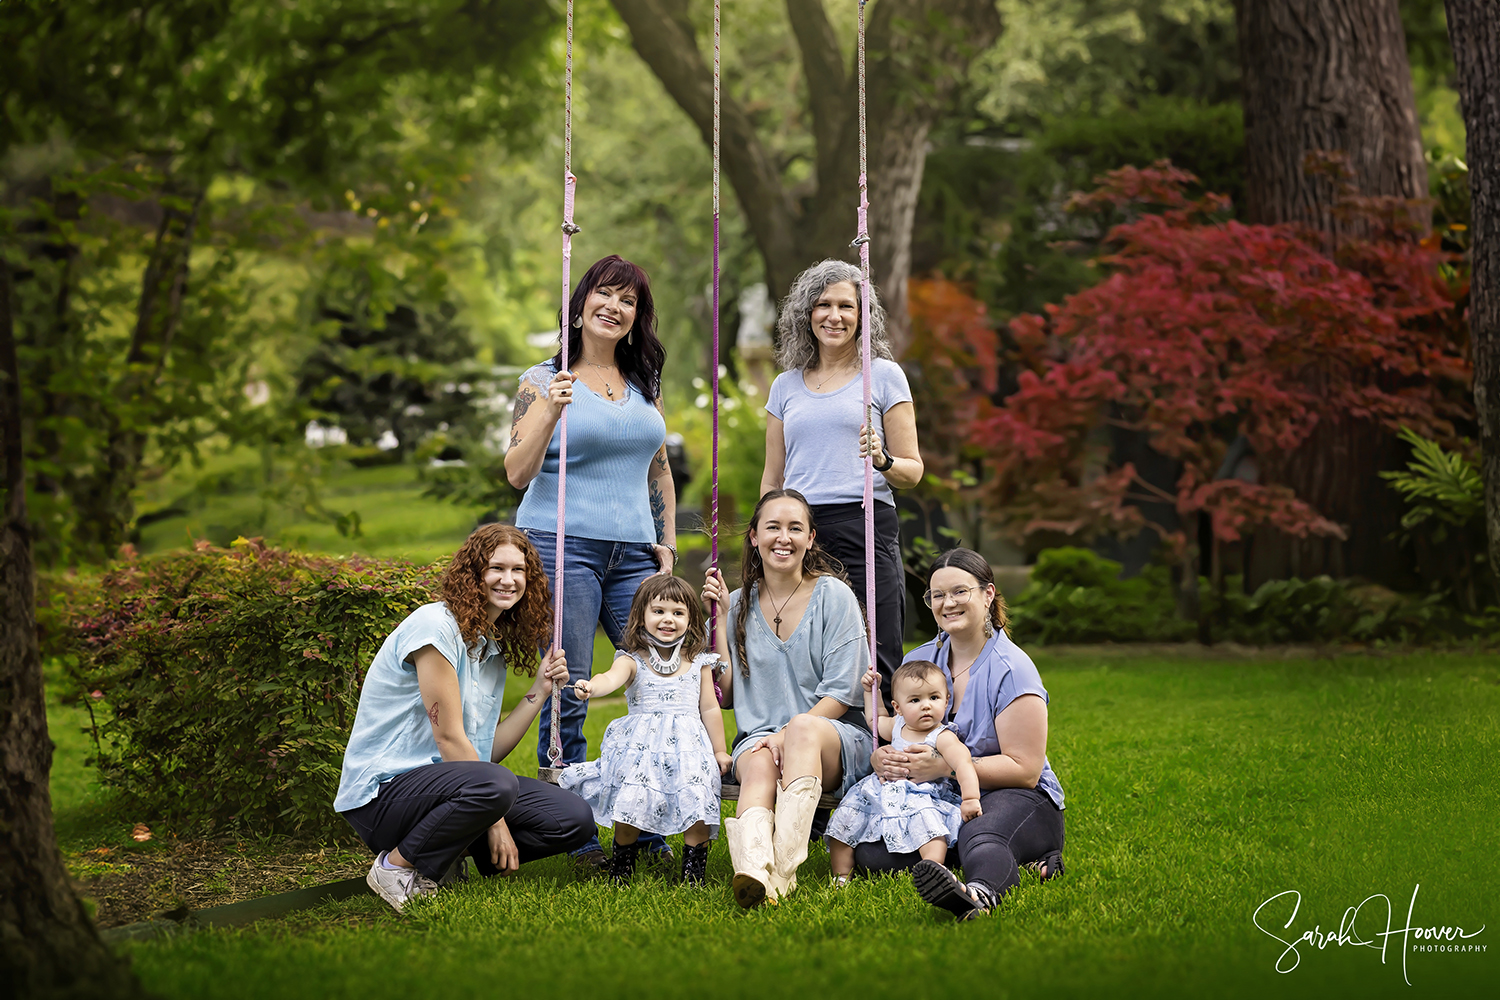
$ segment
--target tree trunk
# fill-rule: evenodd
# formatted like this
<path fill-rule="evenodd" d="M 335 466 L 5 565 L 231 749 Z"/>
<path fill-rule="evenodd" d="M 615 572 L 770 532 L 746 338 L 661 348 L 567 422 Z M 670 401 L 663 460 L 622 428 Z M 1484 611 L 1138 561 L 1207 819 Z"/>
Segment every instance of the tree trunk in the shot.
<path fill-rule="evenodd" d="M 1308 153 L 1341 151 L 1348 156 L 1354 183 L 1364 195 L 1427 198 L 1427 176 L 1404 33 L 1396 0 L 1237 0 L 1246 147 L 1247 220 L 1258 223 L 1300 222 L 1326 233 L 1335 241 L 1346 234 L 1333 214 L 1334 188 L 1329 179 L 1308 177 L 1303 165 Z"/>
<path fill-rule="evenodd" d="M 19 377 L 11 309 L 11 276 L 9 264 L 0 258 L 0 442 L 4 507 L 0 524 L 0 979 L 21 997 L 134 997 L 144 995 L 128 968 L 106 949 L 76 896 L 55 841 L 48 781 L 52 750 L 47 728 L 42 678 L 34 615 L 34 570 L 26 512 Z"/>
<path fill-rule="evenodd" d="M 867 9 L 867 108 L 872 276 L 886 306 L 893 347 L 899 355 L 910 339 L 906 295 L 913 221 L 925 160 L 927 134 L 967 72 L 970 60 L 999 37 L 1000 18 L 991 0 L 881 0 Z M 764 148 L 742 106 L 726 93 L 721 108 L 724 167 L 764 261 L 768 284 L 779 298 L 802 269 L 825 257 L 858 258 L 849 245 L 855 234 L 858 197 L 857 75 L 845 67 L 838 39 L 828 21 L 821 0 L 787 0 L 788 14 L 807 80 L 816 151 L 815 187 L 796 197 L 786 186 L 773 156 Z M 634 48 L 711 145 L 713 131 L 712 73 L 700 52 L 685 0 L 612 0 L 631 33 Z"/>
<path fill-rule="evenodd" d="M 1480 430 L 1489 559 L 1496 578 L 1500 581 L 1500 5 L 1491 0 L 1446 0 L 1446 12 L 1467 136 L 1467 156 L 1472 204 L 1472 275 L 1469 320 L 1474 369 L 1474 400 Z"/>
<path fill-rule="evenodd" d="M 1427 177 L 1404 34 L 1396 0 L 1236 0 L 1245 121 L 1247 216 L 1252 223 L 1297 223 L 1325 233 L 1328 249 L 1365 234 L 1361 223 L 1338 218 L 1336 179 L 1307 174 L 1304 161 L 1313 152 L 1343 153 L 1360 194 L 1411 199 L 1427 198 Z M 1262 470 L 1348 530 L 1348 539 L 1296 539 L 1266 527 L 1255 532 L 1245 583 L 1251 588 L 1270 578 L 1357 574 L 1399 588 L 1415 584 L 1409 565 L 1389 557 L 1391 535 L 1398 530 L 1402 503 L 1377 472 L 1401 466 L 1405 452 L 1386 429 L 1370 421 L 1343 419 L 1324 423 L 1292 454 L 1259 456 Z"/>
<path fill-rule="evenodd" d="M 119 404 L 107 410 L 107 436 L 96 468 L 80 487 L 76 500 L 79 510 L 76 529 L 79 544 L 99 558 L 110 559 L 126 540 L 134 512 L 132 493 L 136 487 L 151 428 L 153 396 L 167 361 L 179 323 L 190 270 L 192 246 L 204 193 L 183 196 L 169 186 L 163 201 L 163 213 L 151 255 L 144 270 L 136 324 L 125 360 L 125 372 L 116 390 Z"/>

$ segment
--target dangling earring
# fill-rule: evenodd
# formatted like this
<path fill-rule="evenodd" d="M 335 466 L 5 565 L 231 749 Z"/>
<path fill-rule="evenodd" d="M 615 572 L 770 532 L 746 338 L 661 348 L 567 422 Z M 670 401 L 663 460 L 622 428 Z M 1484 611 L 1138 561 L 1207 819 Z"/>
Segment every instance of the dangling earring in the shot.
<path fill-rule="evenodd" d="M 994 637 L 994 629 L 992 621 L 987 608 L 987 612 L 984 621 L 984 634 L 987 639 Z"/>
<path fill-rule="evenodd" d="M 633 345 L 633 327 L 632 330 L 627 333 L 627 345 Z"/>
<path fill-rule="evenodd" d="M 582 320 L 581 317 L 575 317 L 571 325 L 576 328 L 581 328 L 582 324 Z"/>

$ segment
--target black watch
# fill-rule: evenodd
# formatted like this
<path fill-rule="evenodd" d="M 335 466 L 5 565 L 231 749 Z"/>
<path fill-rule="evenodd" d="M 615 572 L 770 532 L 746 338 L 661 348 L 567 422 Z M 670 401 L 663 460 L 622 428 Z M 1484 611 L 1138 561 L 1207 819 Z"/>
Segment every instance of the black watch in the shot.
<path fill-rule="evenodd" d="M 885 462 L 883 465 L 879 464 L 873 464 L 873 468 L 877 471 L 884 472 L 892 468 L 894 464 L 894 457 L 889 452 L 885 452 Z"/>

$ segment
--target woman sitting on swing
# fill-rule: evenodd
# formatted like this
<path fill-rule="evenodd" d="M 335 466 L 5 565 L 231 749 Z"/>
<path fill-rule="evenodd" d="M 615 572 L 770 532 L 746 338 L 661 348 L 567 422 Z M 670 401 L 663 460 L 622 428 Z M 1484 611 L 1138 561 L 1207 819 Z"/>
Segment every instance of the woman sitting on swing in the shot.
<path fill-rule="evenodd" d="M 863 709 L 862 675 L 869 670 L 869 652 L 860 608 L 853 592 L 818 544 L 811 510 L 800 492 L 777 489 L 763 495 L 752 514 L 742 556 L 742 587 L 729 594 L 720 573 L 710 572 L 702 596 L 717 607 L 717 653 L 728 666 L 720 681 L 726 705 L 733 705 L 738 730 L 730 767 L 741 786 L 736 817 L 723 823 L 735 871 L 732 885 L 737 903 L 746 909 L 793 891 L 798 867 L 806 859 L 815 810 L 824 791 L 842 794 L 869 772 L 872 740 Z"/>

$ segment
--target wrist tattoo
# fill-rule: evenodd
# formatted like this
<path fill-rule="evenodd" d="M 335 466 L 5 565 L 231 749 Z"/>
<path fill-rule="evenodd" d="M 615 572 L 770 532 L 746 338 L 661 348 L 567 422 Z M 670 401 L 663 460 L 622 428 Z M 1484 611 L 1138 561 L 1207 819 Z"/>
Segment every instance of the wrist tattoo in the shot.
<path fill-rule="evenodd" d="M 534 693 L 529 692 L 524 695 L 525 700 L 529 703 L 535 703 L 537 697 L 538 696 Z"/>

